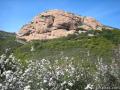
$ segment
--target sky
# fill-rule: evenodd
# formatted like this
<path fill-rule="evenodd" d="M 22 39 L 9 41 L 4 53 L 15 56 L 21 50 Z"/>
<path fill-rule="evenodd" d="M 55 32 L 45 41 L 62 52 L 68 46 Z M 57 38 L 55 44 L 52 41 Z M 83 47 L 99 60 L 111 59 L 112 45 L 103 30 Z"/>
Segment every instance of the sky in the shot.
<path fill-rule="evenodd" d="M 47 10 L 56 9 L 64 10 L 70 12 L 80 15 L 85 16 L 89 16 L 94 18 L 102 23 L 102 24 L 107 25 L 118 28 L 120 28 L 120 0 L 0 0 L 0 30 L 3 30 L 9 32 L 18 32 L 22 26 L 26 24 L 32 20 L 34 16 L 35 16 Z"/>

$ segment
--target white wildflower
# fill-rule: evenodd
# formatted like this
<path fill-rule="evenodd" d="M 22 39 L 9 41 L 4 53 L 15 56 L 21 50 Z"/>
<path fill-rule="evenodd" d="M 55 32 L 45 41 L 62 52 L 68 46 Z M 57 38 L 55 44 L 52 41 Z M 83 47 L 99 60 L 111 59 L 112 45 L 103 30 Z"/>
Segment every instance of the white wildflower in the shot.
<path fill-rule="evenodd" d="M 33 52 L 31 51 L 35 51 L 34 47 L 32 46 L 30 51 Z"/>
<path fill-rule="evenodd" d="M 25 85 L 24 90 L 30 90 L 30 86 L 28 86 L 30 85 L 26 86 Z"/>
<path fill-rule="evenodd" d="M 67 87 L 65 90 L 69 90 Z"/>
<path fill-rule="evenodd" d="M 65 82 L 61 83 L 61 87 L 62 86 L 68 82 L 64 81 Z"/>
<path fill-rule="evenodd" d="M 45 79 L 42 81 L 45 83 L 48 81 Z"/>
<path fill-rule="evenodd" d="M 73 86 L 73 83 L 72 82 L 68 82 L 69 87 L 70 86 Z"/>
<path fill-rule="evenodd" d="M 11 72 L 13 71 L 9 70 L 2 73 L 6 76 L 6 79 L 9 79 L 11 74 L 13 73 Z"/>
<path fill-rule="evenodd" d="M 0 87 L 2 87 L 2 84 L 0 82 Z"/>
<path fill-rule="evenodd" d="M 44 90 L 42 87 L 41 90 Z"/>
<path fill-rule="evenodd" d="M 89 84 L 84 88 L 87 89 L 93 89 L 93 85 Z"/>
<path fill-rule="evenodd" d="M 65 60 L 68 60 L 70 58 L 66 57 L 65 56 Z"/>

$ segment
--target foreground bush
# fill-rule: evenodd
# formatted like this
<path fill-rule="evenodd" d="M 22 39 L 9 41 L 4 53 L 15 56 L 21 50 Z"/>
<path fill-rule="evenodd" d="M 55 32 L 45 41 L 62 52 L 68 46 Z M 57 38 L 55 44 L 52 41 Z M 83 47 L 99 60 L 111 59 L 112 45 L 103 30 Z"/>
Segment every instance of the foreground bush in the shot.
<path fill-rule="evenodd" d="M 99 57 L 98 58 L 94 64 L 90 63 L 90 61 L 88 60 L 76 60 L 73 58 L 66 57 L 64 56 L 60 58 L 58 59 L 60 60 L 48 60 L 44 59 L 40 60 L 29 60 L 29 62 L 25 62 L 29 64 L 28 65 L 26 68 L 22 67 L 18 59 L 17 62 L 15 58 L 13 55 L 10 55 L 7 59 L 6 55 L 2 55 L 0 59 L 0 65 L 1 70 L 0 81 L 0 89 L 3 90 L 75 90 L 94 89 L 106 89 L 104 88 L 114 89 L 114 88 L 118 89 L 120 84 L 120 70 L 119 65 L 117 60 L 113 59 L 112 63 L 108 65 L 109 64 L 104 63 L 103 59 Z"/>

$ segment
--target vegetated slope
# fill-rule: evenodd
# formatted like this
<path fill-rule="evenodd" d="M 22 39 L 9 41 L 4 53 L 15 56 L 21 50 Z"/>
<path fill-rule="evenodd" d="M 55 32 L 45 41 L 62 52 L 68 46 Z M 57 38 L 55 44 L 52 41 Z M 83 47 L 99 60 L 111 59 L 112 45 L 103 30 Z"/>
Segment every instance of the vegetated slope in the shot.
<path fill-rule="evenodd" d="M 27 43 L 22 45 L 21 44 L 15 45 L 14 43 L 11 45 L 14 45 L 15 49 L 11 50 L 13 54 L 8 55 L 4 54 L 0 57 L 1 72 L 0 79 L 0 84 L 1 84 L 0 88 L 8 90 L 22 90 L 26 89 L 35 90 L 39 89 L 44 90 L 73 90 L 96 89 L 107 88 L 111 89 L 115 88 L 119 88 L 120 82 L 120 51 L 119 53 L 120 48 L 119 43 L 120 45 L 120 31 L 118 30 L 107 30 L 99 31 L 95 30 L 91 30 L 84 33 L 80 33 L 82 34 L 77 33 L 73 35 L 69 35 L 69 36 L 56 39 L 48 40 L 39 40 L 28 42 Z M 15 42 L 17 41 L 12 40 Z"/>
<path fill-rule="evenodd" d="M 16 49 L 17 46 L 19 46 L 19 43 L 16 42 L 16 34 L 15 33 L 11 33 L 3 31 L 0 31 L 0 55 L 6 52 L 6 53 L 10 51 L 11 52 L 15 49 Z"/>
<path fill-rule="evenodd" d="M 22 60 L 23 63 L 25 63 L 25 60 L 28 59 L 33 59 L 44 58 L 49 59 L 58 58 L 58 60 L 61 56 L 62 55 L 66 56 L 71 57 L 79 58 L 80 54 L 81 56 L 84 51 L 87 54 L 88 51 L 92 56 L 97 56 L 101 57 L 110 58 L 113 54 L 113 50 L 114 52 L 115 48 L 119 46 L 120 40 L 120 31 L 118 30 L 107 30 L 99 31 L 95 30 L 90 30 L 85 33 L 70 35 L 68 37 L 64 37 L 56 39 L 50 40 L 34 40 L 30 42 L 27 43 L 29 44 L 26 44 L 20 47 L 15 50 L 15 54 L 17 58 Z M 89 36 L 89 35 L 93 35 L 94 36 Z"/>
<path fill-rule="evenodd" d="M 11 33 L 0 30 L 0 38 L 5 38 L 15 36 L 15 33 Z"/>

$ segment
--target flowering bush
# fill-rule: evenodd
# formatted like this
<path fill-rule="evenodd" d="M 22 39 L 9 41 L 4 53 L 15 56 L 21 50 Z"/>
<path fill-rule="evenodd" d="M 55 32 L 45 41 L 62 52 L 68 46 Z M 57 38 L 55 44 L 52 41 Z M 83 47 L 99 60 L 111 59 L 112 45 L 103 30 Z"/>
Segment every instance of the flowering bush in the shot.
<path fill-rule="evenodd" d="M 8 57 L 5 56 L 7 55 L 2 55 L 0 58 L 0 68 L 1 72 L 0 79 L 0 89 L 3 90 L 79 90 L 90 89 L 94 89 L 98 88 L 98 89 L 110 87 L 109 88 L 115 87 L 120 88 L 118 87 L 120 84 L 120 77 L 119 69 L 120 69 L 118 64 L 114 59 L 113 62 L 109 65 L 104 63 L 102 59 L 103 58 L 98 58 L 97 62 L 95 63 L 96 69 L 96 71 L 91 71 L 92 68 L 91 65 L 88 65 L 88 67 L 84 67 L 83 64 L 86 61 L 84 60 L 76 60 L 73 58 L 66 57 L 64 56 L 62 57 L 58 60 L 49 60 L 45 59 L 37 60 L 30 60 L 27 62 L 28 66 L 27 67 L 23 67 L 19 61 L 20 60 L 16 60 L 14 56 L 12 54 Z M 89 62 L 86 63 L 90 64 Z"/>

